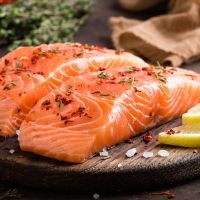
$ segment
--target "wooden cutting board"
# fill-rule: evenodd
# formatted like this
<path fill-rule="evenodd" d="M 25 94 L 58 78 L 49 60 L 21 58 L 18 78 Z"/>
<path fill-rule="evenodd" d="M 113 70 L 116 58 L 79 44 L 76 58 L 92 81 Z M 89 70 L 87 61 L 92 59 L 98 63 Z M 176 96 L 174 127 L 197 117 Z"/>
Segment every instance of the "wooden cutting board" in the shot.
<path fill-rule="evenodd" d="M 39 156 L 29 153 L 20 151 L 17 139 L 16 137 L 6 140 L 0 140 L 0 171 L 1 173 L 0 180 L 12 182 L 27 186 L 58 189 L 72 192 L 73 191 L 112 191 L 127 190 L 131 191 L 164 186 L 195 178 L 200 177 L 200 149 L 196 154 L 193 149 L 182 148 L 159 145 L 156 139 L 156 135 L 162 131 L 177 126 L 181 124 L 181 119 L 177 119 L 165 124 L 151 130 L 155 139 L 148 144 L 143 143 L 143 135 L 134 138 L 133 143 L 122 143 L 109 150 L 109 158 L 105 159 L 97 155 L 82 164 L 71 164 L 57 161 Z M 131 148 L 137 148 L 138 154 L 131 158 L 126 158 L 125 153 Z M 159 157 L 157 153 L 160 149 L 164 149 L 170 151 L 170 155 L 166 158 Z M 143 151 L 151 151 L 154 153 L 154 157 L 147 159 L 142 156 Z M 190 67 L 185 67 L 200 73 L 200 69 L 198 65 L 194 64 Z M 10 152 L 11 148 L 16 151 L 12 154 Z"/>
<path fill-rule="evenodd" d="M 99 155 L 92 158 L 82 164 L 70 164 L 49 159 L 43 157 L 20 151 L 16 137 L 6 140 L 0 140 L 0 180 L 14 182 L 23 185 L 33 187 L 43 187 L 63 190 L 68 191 L 90 191 L 94 192 L 103 191 L 112 191 L 127 190 L 131 191 L 136 190 L 142 190 L 148 188 L 157 187 L 155 188 L 177 183 L 181 181 L 192 179 L 200 176 L 200 153 L 193 153 L 194 149 L 163 146 L 159 145 L 156 141 L 156 135 L 163 130 L 180 125 L 181 121 L 180 118 L 151 130 L 155 137 L 153 141 L 146 145 L 142 140 L 143 134 L 134 139 L 133 143 L 122 143 L 113 148 L 109 152 L 110 158 L 103 160 Z M 116 0 L 105 1 L 97 1 L 94 12 L 88 20 L 87 24 L 82 28 L 76 38 L 76 41 L 85 42 L 92 44 L 99 44 L 104 46 L 111 47 L 111 41 L 108 39 L 110 34 L 107 25 L 108 16 L 122 15 L 127 17 L 128 13 L 115 7 Z M 125 158 L 125 152 L 131 148 L 137 148 L 138 154 L 132 158 Z M 157 153 L 160 149 L 164 149 L 170 151 L 170 156 L 166 158 L 158 157 Z M 144 151 L 154 151 L 154 158 L 145 159 L 141 156 Z M 200 67 L 195 64 L 187 68 L 200 73 Z M 102 28 L 98 31 L 94 31 L 95 24 L 100 24 Z M 17 151 L 12 154 L 8 153 L 11 148 Z M 130 13 L 130 17 L 135 15 L 139 15 Z M 118 163 L 123 166 L 118 167 Z M 105 12 L 97 12 L 103 10 Z"/>

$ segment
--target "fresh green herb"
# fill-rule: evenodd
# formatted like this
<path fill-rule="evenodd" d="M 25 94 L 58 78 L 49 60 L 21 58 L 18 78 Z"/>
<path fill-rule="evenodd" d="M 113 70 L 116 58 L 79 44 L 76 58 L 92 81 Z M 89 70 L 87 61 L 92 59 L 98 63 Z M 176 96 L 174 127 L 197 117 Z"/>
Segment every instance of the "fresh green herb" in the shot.
<path fill-rule="evenodd" d="M 171 69 L 172 71 L 176 71 L 178 70 L 174 67 L 172 67 Z"/>
<path fill-rule="evenodd" d="M 100 72 L 97 76 L 98 78 L 107 79 L 108 79 L 108 77 L 104 72 Z"/>
<path fill-rule="evenodd" d="M 110 96 L 110 94 L 102 93 L 99 95 L 104 96 Z"/>
<path fill-rule="evenodd" d="M 131 73 L 135 71 L 131 68 L 130 68 L 124 72 L 129 73 Z"/>
<path fill-rule="evenodd" d="M 60 111 L 61 111 L 63 107 L 63 103 L 61 99 L 58 104 L 59 110 Z"/>
<path fill-rule="evenodd" d="M 13 82 L 9 82 L 11 83 L 8 83 L 3 86 L 3 90 L 10 90 L 10 86 L 16 87 L 17 85 Z"/>
<path fill-rule="evenodd" d="M 114 95 L 112 95 L 112 97 L 113 99 L 117 97 L 119 95 L 116 94 Z"/>
<path fill-rule="evenodd" d="M 23 68 L 22 67 L 22 64 L 18 62 L 16 64 L 16 68 L 19 69 Z"/>
<path fill-rule="evenodd" d="M 72 90 L 73 86 L 71 85 L 69 85 L 67 89 L 67 93 L 70 94 L 72 93 Z"/>
<path fill-rule="evenodd" d="M 3 87 L 3 90 L 10 90 L 9 84 L 5 84 Z"/>
<path fill-rule="evenodd" d="M 46 57 L 47 53 L 44 51 L 42 51 L 37 54 L 40 55 L 44 57 Z"/>
<path fill-rule="evenodd" d="M 79 27 L 83 24 L 95 1 L 95 0 L 33 0 L 16 0 L 15 3 L 4 6 L 0 6 L 0 44 L 8 44 L 10 50 L 19 46 L 25 45 L 26 46 L 38 45 L 42 43 L 68 42 L 72 42 L 74 34 L 78 31 Z"/>
<path fill-rule="evenodd" d="M 132 78 L 127 81 L 129 84 L 133 84 L 134 82 L 134 80 Z"/>
<path fill-rule="evenodd" d="M 14 87 L 18 86 L 13 82 L 11 82 L 11 85 Z"/>
<path fill-rule="evenodd" d="M 157 65 L 158 70 L 159 69 L 163 69 L 163 68 L 158 60 L 156 63 Z"/>
<path fill-rule="evenodd" d="M 52 48 L 51 53 L 55 54 L 59 53 L 59 51 L 55 49 L 53 49 Z"/>
<path fill-rule="evenodd" d="M 163 81 L 161 82 L 167 83 L 167 79 L 163 77 L 157 79 L 161 81 Z"/>
<path fill-rule="evenodd" d="M 157 79 L 165 83 L 167 82 L 167 79 L 160 73 L 162 72 L 157 72 L 159 73 L 155 73 Z"/>
<path fill-rule="evenodd" d="M 120 80 L 119 83 L 119 84 L 124 83 L 126 82 L 125 78 L 124 78 Z"/>

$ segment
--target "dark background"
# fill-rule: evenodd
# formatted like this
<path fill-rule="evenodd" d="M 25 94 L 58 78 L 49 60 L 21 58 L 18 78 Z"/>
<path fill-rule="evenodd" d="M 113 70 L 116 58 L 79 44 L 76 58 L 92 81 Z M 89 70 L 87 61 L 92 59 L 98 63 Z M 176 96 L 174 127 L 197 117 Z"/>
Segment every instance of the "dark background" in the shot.
<path fill-rule="evenodd" d="M 127 11 L 122 10 L 117 3 L 117 0 L 97 0 L 97 2 L 85 25 L 82 26 L 80 30 L 75 37 L 75 41 L 83 43 L 94 44 L 108 47 L 113 48 L 112 42 L 110 38 L 110 31 L 108 21 L 109 16 L 123 16 L 131 18 L 146 19 L 153 16 L 166 13 L 167 11 L 167 0 L 150 10 L 137 13 L 131 13 Z M 164 196 L 156 195 L 152 195 L 152 192 L 159 191 L 165 191 L 169 190 L 175 194 L 175 200 L 200 200 L 200 179 L 188 183 L 184 183 L 166 188 L 162 185 L 154 191 L 149 191 L 139 192 L 133 190 L 128 193 L 101 194 L 99 199 L 110 200 L 116 199 L 117 200 L 148 200 L 168 199 Z M 42 199 L 73 199 L 78 200 L 93 199 L 93 195 L 95 192 L 88 194 L 67 194 L 63 192 L 59 192 L 40 189 L 30 188 L 23 188 L 19 186 L 8 183 L 0 183 L 0 199 L 8 199 L 9 195 L 7 195 L 8 190 L 17 189 L 9 192 L 11 193 L 10 199 L 27 199 L 31 200 Z M 196 69 L 200 62 L 195 62 L 197 63 L 190 64 L 191 69 Z M 6 52 L 5 47 L 0 49 L 0 55 L 2 55 Z"/>

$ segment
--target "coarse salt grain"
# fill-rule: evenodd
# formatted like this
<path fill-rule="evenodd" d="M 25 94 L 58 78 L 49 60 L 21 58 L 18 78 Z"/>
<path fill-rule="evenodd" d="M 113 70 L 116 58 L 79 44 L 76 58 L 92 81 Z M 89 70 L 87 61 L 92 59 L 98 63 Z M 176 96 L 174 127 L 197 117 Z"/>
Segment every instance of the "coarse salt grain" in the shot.
<path fill-rule="evenodd" d="M 20 131 L 21 130 L 16 130 L 16 135 L 18 135 L 19 137 Z"/>
<path fill-rule="evenodd" d="M 159 156 L 164 157 L 168 157 L 169 156 L 169 152 L 165 150 L 159 150 L 158 153 Z"/>
<path fill-rule="evenodd" d="M 130 158 L 134 156 L 135 155 L 137 151 L 136 148 L 131 148 L 133 149 L 129 149 L 126 153 L 126 155 L 125 153 L 126 157 Z"/>
<path fill-rule="evenodd" d="M 120 162 L 118 165 L 118 168 L 122 167 L 122 164 Z"/>
<path fill-rule="evenodd" d="M 9 152 L 10 154 L 14 154 L 15 150 L 14 149 L 10 149 Z"/>
<path fill-rule="evenodd" d="M 108 151 L 104 148 L 101 153 L 100 151 L 99 154 L 101 157 L 105 157 L 109 156 Z"/>
<path fill-rule="evenodd" d="M 99 199 L 100 195 L 98 193 L 94 193 L 96 194 L 93 194 L 93 198 L 95 199 Z"/>
<path fill-rule="evenodd" d="M 148 158 L 153 157 L 154 153 L 153 155 L 153 152 L 149 152 L 145 151 L 147 152 L 143 152 L 143 156 L 144 158 Z"/>

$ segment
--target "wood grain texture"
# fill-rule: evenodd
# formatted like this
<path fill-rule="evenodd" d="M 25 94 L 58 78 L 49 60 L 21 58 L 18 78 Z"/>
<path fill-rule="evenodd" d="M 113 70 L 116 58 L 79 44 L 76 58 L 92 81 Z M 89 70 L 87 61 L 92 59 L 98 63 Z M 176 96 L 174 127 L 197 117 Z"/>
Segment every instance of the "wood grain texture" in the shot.
<path fill-rule="evenodd" d="M 101 191 L 138 190 L 169 185 L 182 181 L 195 178 L 200 176 L 200 153 L 193 154 L 193 149 L 180 148 L 163 146 L 158 145 L 155 139 L 147 145 L 142 141 L 142 135 L 134 139 L 133 143 L 123 143 L 111 149 L 109 152 L 111 158 L 104 160 L 98 156 L 94 157 L 82 164 L 70 164 L 56 161 L 28 153 L 20 151 L 16 137 L 5 141 L 0 141 L 0 169 L 1 173 L 0 180 L 14 182 L 23 185 L 33 187 L 42 187 L 58 189 L 68 191 Z M 120 11 L 118 7 L 110 0 L 106 3 L 108 8 L 110 8 L 109 13 L 105 11 L 105 1 L 101 0 L 97 5 L 94 13 L 76 37 L 76 41 L 93 44 L 97 44 L 109 47 L 113 47 L 109 37 L 109 31 L 107 23 L 107 18 L 111 15 L 115 16 L 119 15 Z M 165 149 L 170 152 L 170 156 L 166 158 L 155 156 L 153 158 L 148 159 L 142 158 L 142 152 L 146 150 L 153 151 L 156 156 L 158 149 Z M 152 130 L 155 136 L 161 131 L 180 124 L 180 118 L 171 122 L 158 127 Z M 129 148 L 137 147 L 138 153 L 135 157 L 129 159 L 125 157 L 125 153 Z M 145 12 L 145 15 L 137 14 L 129 14 L 134 17 L 146 18 L 152 14 Z M 198 64 L 186 68 L 200 72 L 200 68 Z M 97 23 L 101 28 L 100 30 L 93 30 Z M 10 148 L 17 151 L 13 154 L 9 153 Z M 121 12 L 121 15 L 127 16 L 127 12 Z M 120 162 L 122 167 L 117 167 Z"/>
<path fill-rule="evenodd" d="M 98 156 L 95 156 L 82 164 L 71 164 L 52 160 L 28 153 L 20 151 L 18 145 L 17 139 L 13 138 L 0 143 L 0 169 L 1 173 L 0 180 L 9 181 L 28 186 L 35 187 L 42 187 L 58 189 L 68 191 L 104 191 L 135 190 L 151 188 L 160 186 L 160 184 L 167 185 L 194 178 L 200 175 L 200 153 L 193 153 L 194 149 L 190 149 L 174 147 L 161 146 L 156 141 L 156 135 L 161 131 L 180 124 L 180 119 L 176 119 L 176 120 L 153 129 L 154 139 L 153 141 L 146 145 L 142 140 L 143 135 L 135 138 L 132 143 L 122 143 L 111 149 L 109 151 L 110 158 L 104 159 Z M 138 154 L 131 158 L 126 158 L 125 154 L 127 150 L 134 147 L 137 148 Z M 170 156 L 166 158 L 162 158 L 156 155 L 160 149 L 165 149 L 170 152 Z M 155 156 L 152 158 L 147 159 L 142 157 L 142 151 L 153 151 Z M 9 149 L 14 149 L 17 151 L 13 154 L 10 154 Z M 120 162 L 122 167 L 117 167 Z"/>

